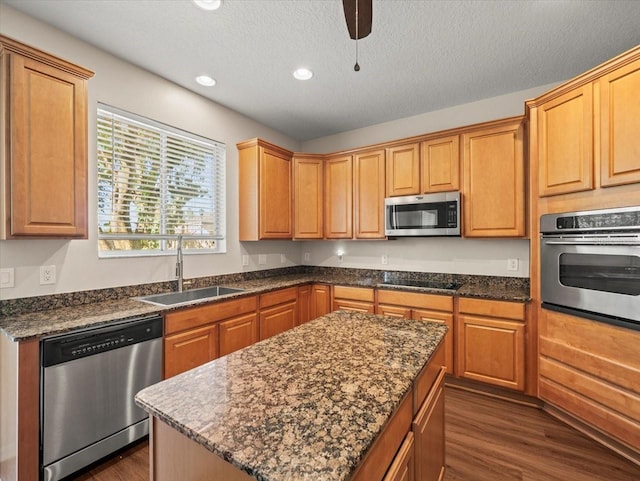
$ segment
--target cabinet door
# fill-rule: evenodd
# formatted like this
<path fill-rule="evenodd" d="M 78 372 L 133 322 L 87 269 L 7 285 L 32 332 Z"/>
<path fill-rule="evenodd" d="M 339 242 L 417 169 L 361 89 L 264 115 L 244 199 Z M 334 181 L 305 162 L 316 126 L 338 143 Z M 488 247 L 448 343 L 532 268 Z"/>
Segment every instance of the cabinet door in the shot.
<path fill-rule="evenodd" d="M 310 314 L 311 320 L 331 312 L 331 299 L 330 286 L 323 284 L 314 284 L 312 288 L 311 305 Z"/>
<path fill-rule="evenodd" d="M 445 439 L 444 434 L 445 422 L 443 381 L 444 377 L 444 368 L 442 368 L 433 388 L 416 415 L 413 424 L 413 431 L 415 435 L 415 481 L 439 481 L 443 479 L 445 467 Z"/>
<path fill-rule="evenodd" d="M 7 236 L 73 237 L 87 238 L 87 128 L 86 81 L 66 72 L 40 62 L 11 53 L 9 57 L 9 78 L 3 73 L 3 83 L 8 81 L 11 100 L 7 105 L 9 118 L 7 134 L 11 147 L 6 154 L 10 166 L 10 220 Z"/>
<path fill-rule="evenodd" d="M 296 326 L 297 322 L 297 307 L 296 302 L 290 302 L 285 304 L 280 305 L 264 310 L 260 311 L 260 339 L 262 340 L 290 329 Z"/>
<path fill-rule="evenodd" d="M 324 163 L 322 157 L 310 156 L 298 156 L 293 159 L 294 165 L 294 238 L 301 239 L 322 239 L 324 226 L 323 214 L 324 210 L 323 202 L 324 178 Z"/>
<path fill-rule="evenodd" d="M 514 321 L 467 314 L 459 314 L 457 321 L 457 375 L 467 378 L 512 389 L 523 391 L 525 386 L 525 323 Z"/>
<path fill-rule="evenodd" d="M 420 158 L 419 156 L 420 146 L 419 142 L 386 149 L 386 182 L 387 184 L 386 193 L 387 197 L 420 194 Z"/>
<path fill-rule="evenodd" d="M 592 84 L 587 84 L 547 102 L 538 108 L 538 145 L 539 167 L 539 196 L 547 196 L 594 189 L 593 176 L 593 125 Z"/>
<path fill-rule="evenodd" d="M 385 150 L 371 152 L 355 155 L 354 162 L 354 203 L 355 237 L 362 239 L 385 239 L 384 212 L 385 184 Z"/>
<path fill-rule="evenodd" d="M 454 374 L 454 329 L 453 314 L 438 311 L 424 310 L 413 310 L 412 314 L 412 318 L 425 321 L 431 321 L 447 325 L 449 329 L 445 336 L 444 345 L 445 366 L 448 374 Z"/>
<path fill-rule="evenodd" d="M 520 120 L 500 126 L 491 127 L 464 134 L 464 190 L 463 195 L 464 237 L 516 237 L 525 235 L 525 174 L 523 152 L 523 126 Z"/>
<path fill-rule="evenodd" d="M 460 173 L 459 136 L 456 135 L 422 142 L 421 147 L 421 170 L 422 174 L 421 191 L 427 193 L 449 191 L 456 191 L 460 189 Z"/>
<path fill-rule="evenodd" d="M 219 324 L 219 355 L 223 356 L 258 342 L 258 328 L 257 315 L 254 313 L 224 321 Z"/>
<path fill-rule="evenodd" d="M 259 214 L 260 239 L 284 239 L 292 237 L 291 194 L 291 158 L 277 151 L 264 147 L 260 147 L 259 194 L 260 199 Z"/>
<path fill-rule="evenodd" d="M 414 435 L 413 432 L 409 432 L 389 469 L 384 477 L 383 481 L 414 481 L 415 477 Z"/>
<path fill-rule="evenodd" d="M 353 183 L 352 160 L 352 156 L 345 156 L 343 157 L 328 159 L 325 163 L 325 238 L 353 238 Z"/>
<path fill-rule="evenodd" d="M 298 324 L 301 324 L 307 322 L 312 319 L 311 315 L 311 309 L 312 285 L 306 285 L 298 288 Z"/>
<path fill-rule="evenodd" d="M 164 340 L 164 377 L 168 378 L 186 371 L 212 360 L 218 357 L 218 340 L 217 325 L 212 325 L 203 327 L 168 336 Z"/>
<path fill-rule="evenodd" d="M 601 92 L 601 109 L 600 113 L 601 127 L 601 186 L 610 186 L 640 182 L 640 61 L 636 61 L 605 76 L 600 80 Z"/>

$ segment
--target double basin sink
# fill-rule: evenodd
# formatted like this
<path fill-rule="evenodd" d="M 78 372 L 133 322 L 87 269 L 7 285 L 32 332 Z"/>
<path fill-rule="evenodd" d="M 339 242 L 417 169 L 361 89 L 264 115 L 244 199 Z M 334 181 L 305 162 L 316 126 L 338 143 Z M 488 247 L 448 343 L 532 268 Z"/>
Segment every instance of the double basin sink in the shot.
<path fill-rule="evenodd" d="M 199 300 L 212 299 L 221 296 L 236 293 L 243 292 L 243 289 L 232 288 L 221 286 L 213 286 L 205 288 L 195 289 L 179 292 L 174 292 L 138 297 L 134 299 L 156 305 L 165 306 L 171 306 Z"/>

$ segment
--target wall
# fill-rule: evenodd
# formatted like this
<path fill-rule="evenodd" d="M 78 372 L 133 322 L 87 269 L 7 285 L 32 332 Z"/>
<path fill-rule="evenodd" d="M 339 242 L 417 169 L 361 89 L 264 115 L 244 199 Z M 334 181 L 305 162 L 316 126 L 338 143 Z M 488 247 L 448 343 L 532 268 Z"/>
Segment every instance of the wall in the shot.
<path fill-rule="evenodd" d="M 0 290 L 0 299 L 6 299 L 170 280 L 174 278 L 175 257 L 98 259 L 97 245 L 96 154 L 96 114 L 97 102 L 103 102 L 224 143 L 227 147 L 227 253 L 185 256 L 185 277 L 195 277 L 299 264 L 299 246 L 291 242 L 257 243 L 245 246 L 238 241 L 237 142 L 258 136 L 292 150 L 299 150 L 300 145 L 297 141 L 146 71 L 113 56 L 0 3 L 0 33 L 95 71 L 95 75 L 89 82 L 89 195 L 89 240 L 20 240 L 0 241 L 0 268 L 13 267 L 15 271 L 15 287 Z M 56 265 L 57 284 L 46 286 L 39 286 L 39 269 L 40 265 Z M 258 254 L 267 254 L 267 265 L 257 265 Z M 250 254 L 250 266 L 241 266 L 242 254 Z M 285 254 L 285 262 L 281 263 L 280 254 Z"/>

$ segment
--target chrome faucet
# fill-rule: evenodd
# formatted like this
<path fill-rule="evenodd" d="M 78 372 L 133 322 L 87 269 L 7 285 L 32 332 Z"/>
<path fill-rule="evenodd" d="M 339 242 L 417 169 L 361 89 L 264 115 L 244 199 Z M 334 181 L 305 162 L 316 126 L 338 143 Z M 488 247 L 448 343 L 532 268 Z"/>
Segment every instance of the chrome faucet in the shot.
<path fill-rule="evenodd" d="M 183 263 L 182 240 L 182 234 L 177 235 L 177 252 L 176 267 L 175 274 L 178 279 L 178 293 L 183 291 Z"/>

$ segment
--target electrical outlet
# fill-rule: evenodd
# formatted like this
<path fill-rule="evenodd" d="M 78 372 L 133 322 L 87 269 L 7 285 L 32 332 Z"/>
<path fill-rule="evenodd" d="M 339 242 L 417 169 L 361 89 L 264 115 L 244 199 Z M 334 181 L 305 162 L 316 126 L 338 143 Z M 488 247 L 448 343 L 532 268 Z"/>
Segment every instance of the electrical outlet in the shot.
<path fill-rule="evenodd" d="M 519 268 L 519 261 L 516 257 L 516 259 L 508 259 L 507 266 L 507 270 L 512 271 L 517 271 Z"/>
<path fill-rule="evenodd" d="M 0 288 L 14 288 L 14 268 L 4 268 L 0 270 Z"/>
<path fill-rule="evenodd" d="M 259 265 L 263 265 L 267 264 L 267 256 L 264 254 L 259 254 L 258 257 L 258 263 Z"/>
<path fill-rule="evenodd" d="M 248 266 L 249 264 L 249 255 L 242 255 L 242 266 Z"/>
<path fill-rule="evenodd" d="M 47 285 L 56 283 L 56 265 L 51 265 L 47 266 L 40 266 L 40 285 Z"/>
<path fill-rule="evenodd" d="M 309 262 L 310 260 L 310 254 L 309 252 L 305 252 L 304 255 L 304 260 L 305 262 Z"/>
<path fill-rule="evenodd" d="M 381 257 L 381 264 L 383 265 L 387 265 L 388 263 L 388 256 L 387 254 L 383 254 Z"/>
<path fill-rule="evenodd" d="M 285 254 L 281 254 L 280 256 L 280 260 L 281 264 L 285 264 L 286 262 L 286 256 Z"/>

